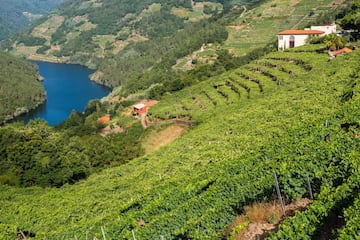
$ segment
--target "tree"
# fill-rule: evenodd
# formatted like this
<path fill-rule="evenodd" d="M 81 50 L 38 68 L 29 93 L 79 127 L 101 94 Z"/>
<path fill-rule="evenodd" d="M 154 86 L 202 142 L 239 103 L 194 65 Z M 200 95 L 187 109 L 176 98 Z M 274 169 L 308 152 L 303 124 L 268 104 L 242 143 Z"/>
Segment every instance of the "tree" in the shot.
<path fill-rule="evenodd" d="M 357 0 L 351 7 L 350 11 L 349 12 L 341 21 L 341 26 L 346 29 L 355 29 L 359 31 L 360 31 L 360 0 Z"/>
<path fill-rule="evenodd" d="M 336 35 L 335 33 L 331 33 L 333 34 L 326 35 L 324 39 L 324 43 L 327 48 L 330 49 L 334 48 L 337 49 L 344 47 L 345 44 L 344 43 L 341 37 Z"/>

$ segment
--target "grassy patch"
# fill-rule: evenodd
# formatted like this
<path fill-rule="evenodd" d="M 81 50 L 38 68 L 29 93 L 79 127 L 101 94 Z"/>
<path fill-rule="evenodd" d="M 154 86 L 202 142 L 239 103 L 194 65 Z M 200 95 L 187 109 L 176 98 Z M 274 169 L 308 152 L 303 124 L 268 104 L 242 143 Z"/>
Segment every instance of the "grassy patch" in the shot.
<path fill-rule="evenodd" d="M 193 6 L 192 10 L 187 9 L 183 8 L 177 8 L 173 7 L 171 11 L 173 14 L 179 17 L 184 18 L 189 18 L 189 20 L 195 22 L 200 20 L 211 16 L 210 14 L 205 14 L 204 11 L 204 6 L 206 5 L 212 9 L 217 9 L 218 12 L 222 12 L 223 8 L 222 4 L 218 3 L 208 2 L 198 2 Z"/>
<path fill-rule="evenodd" d="M 48 44 L 50 44 L 51 35 L 59 28 L 65 19 L 63 16 L 51 16 L 48 20 L 38 26 L 34 28 L 31 34 L 36 37 L 46 38 Z"/>
<path fill-rule="evenodd" d="M 81 31 L 88 31 L 94 28 L 96 28 L 96 25 L 92 23 L 88 22 L 83 22 L 85 23 L 80 26 L 77 28 Z"/>
<path fill-rule="evenodd" d="M 145 150 L 146 155 L 147 154 L 153 152 L 157 150 L 163 146 L 167 145 L 171 143 L 175 140 L 189 128 L 183 125 L 174 124 L 162 126 L 160 124 L 154 126 L 150 128 L 147 134 L 143 140 L 142 141 L 142 145 Z"/>
<path fill-rule="evenodd" d="M 189 17 L 190 11 L 188 9 L 184 8 L 177 8 L 173 7 L 171 10 L 171 13 L 179 17 L 184 18 Z"/>
<path fill-rule="evenodd" d="M 98 44 L 101 48 L 105 48 L 106 44 L 113 44 L 111 43 L 115 42 L 115 36 L 113 35 L 98 35 L 94 37 L 93 36 L 93 41 Z"/>

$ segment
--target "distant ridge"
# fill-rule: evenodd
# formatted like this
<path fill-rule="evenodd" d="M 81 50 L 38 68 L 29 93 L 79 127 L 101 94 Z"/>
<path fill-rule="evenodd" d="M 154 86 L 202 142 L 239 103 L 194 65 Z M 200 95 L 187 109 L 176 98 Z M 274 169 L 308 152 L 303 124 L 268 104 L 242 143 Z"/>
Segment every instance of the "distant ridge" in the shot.
<path fill-rule="evenodd" d="M 60 5 L 64 0 L 19 0 L 15 1 L 11 0 L 2 0 L 0 6 L 0 41 L 6 39 L 17 32 L 28 27 L 33 22 L 37 19 L 44 15 L 48 13 L 56 7 Z"/>

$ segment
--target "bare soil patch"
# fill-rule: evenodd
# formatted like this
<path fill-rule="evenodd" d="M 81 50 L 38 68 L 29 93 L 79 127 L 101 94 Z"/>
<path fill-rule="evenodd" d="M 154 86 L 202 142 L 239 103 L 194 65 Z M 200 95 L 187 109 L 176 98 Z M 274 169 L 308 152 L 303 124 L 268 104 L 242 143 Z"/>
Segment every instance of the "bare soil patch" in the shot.
<path fill-rule="evenodd" d="M 115 125 L 107 126 L 101 130 L 100 135 L 104 137 L 109 134 L 115 133 L 119 133 L 123 132 L 124 129 L 118 125 L 117 124 L 113 124 Z"/>
<path fill-rule="evenodd" d="M 277 230 L 278 226 L 286 217 L 293 216 L 295 213 L 295 211 L 301 211 L 307 208 L 307 207 L 312 201 L 308 199 L 304 198 L 293 202 L 285 206 L 285 210 L 286 216 L 282 216 L 282 211 L 280 205 L 275 202 L 273 203 L 256 203 L 250 206 L 244 207 L 244 214 L 238 216 L 234 219 L 227 232 L 227 236 L 229 236 L 235 227 L 245 223 L 247 226 L 240 231 L 235 234 L 235 239 L 238 240 L 244 239 L 249 240 L 260 240 L 268 237 L 270 232 Z"/>
<path fill-rule="evenodd" d="M 49 42 L 51 38 L 51 36 L 61 25 L 65 19 L 63 16 L 52 16 L 52 17 L 47 20 L 47 21 L 33 29 L 32 34 L 33 36 L 38 37 L 44 38 Z"/>
<path fill-rule="evenodd" d="M 183 125 L 179 124 L 173 124 L 161 130 L 157 131 L 158 130 L 153 130 L 144 140 L 142 145 L 143 145 L 146 154 L 153 152 L 157 150 L 163 146 L 167 145 L 171 143 L 181 135 L 188 130 L 188 126 Z"/>

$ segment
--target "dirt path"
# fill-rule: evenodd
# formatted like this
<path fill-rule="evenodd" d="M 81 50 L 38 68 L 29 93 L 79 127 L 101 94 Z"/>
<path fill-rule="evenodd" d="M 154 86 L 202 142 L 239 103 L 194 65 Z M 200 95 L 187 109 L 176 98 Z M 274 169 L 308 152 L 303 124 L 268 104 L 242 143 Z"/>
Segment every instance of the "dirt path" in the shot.
<path fill-rule="evenodd" d="M 301 23 L 310 16 L 306 15 L 304 15 L 296 24 L 291 27 L 291 29 L 297 29 L 300 24 Z"/>
<path fill-rule="evenodd" d="M 247 9 L 245 5 L 242 6 L 244 10 L 241 14 L 240 17 L 241 19 L 245 14 L 247 11 Z"/>
<path fill-rule="evenodd" d="M 242 24 L 238 25 L 230 25 L 227 27 L 234 29 L 236 31 L 238 31 L 246 27 L 246 24 Z M 244 10 L 239 17 L 240 18 L 244 17 L 244 16 L 247 11 L 247 10 L 246 6 L 242 6 L 242 7 Z"/>
<path fill-rule="evenodd" d="M 147 116 L 141 116 L 141 123 L 144 129 L 145 128 L 149 126 L 160 125 L 162 124 L 175 123 L 180 125 L 191 126 L 191 121 L 188 120 L 175 118 L 175 119 L 160 120 L 150 121 Z"/>
<path fill-rule="evenodd" d="M 141 123 L 143 128 L 146 129 L 144 128 L 148 127 L 147 116 L 141 116 Z"/>

